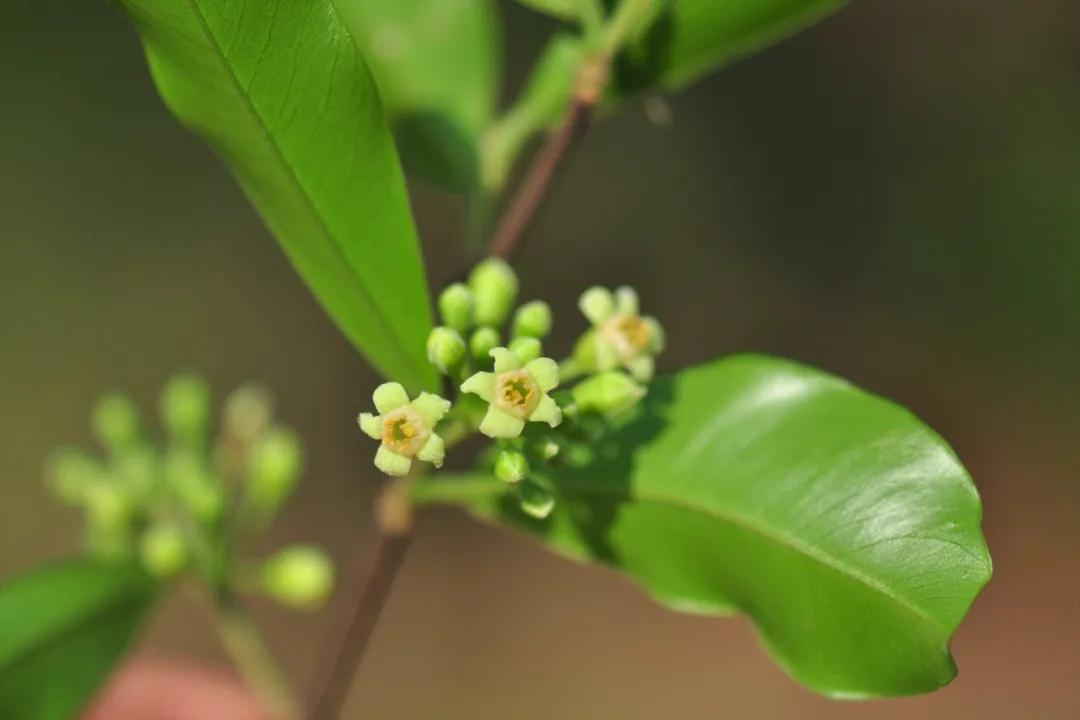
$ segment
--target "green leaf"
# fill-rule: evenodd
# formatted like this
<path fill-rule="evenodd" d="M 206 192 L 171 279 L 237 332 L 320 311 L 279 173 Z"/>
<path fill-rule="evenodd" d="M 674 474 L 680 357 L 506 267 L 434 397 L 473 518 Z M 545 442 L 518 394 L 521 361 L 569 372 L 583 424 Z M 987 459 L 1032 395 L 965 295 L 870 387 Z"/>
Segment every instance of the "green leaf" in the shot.
<path fill-rule="evenodd" d="M 416 389 L 436 387 L 436 375 L 423 356 L 431 321 L 424 273 L 401 170 L 373 81 L 330 0 L 278 0 L 274 2 L 234 2 L 222 0 L 120 0 L 139 28 L 155 82 L 167 104 L 182 122 L 207 139 L 219 151 L 301 275 L 340 328 L 380 372 Z"/>
<path fill-rule="evenodd" d="M 597 0 L 517 0 L 522 4 L 547 15 L 565 20 L 574 20 L 580 17 L 583 11 L 583 7 L 588 3 L 597 2 Z"/>
<path fill-rule="evenodd" d="M 681 87 L 735 60 L 763 49 L 801 30 L 842 7 L 849 0 L 676 0 L 668 0 L 665 9 L 642 37 L 628 48 L 622 59 L 618 83 L 623 92 L 658 85 L 669 88 Z"/>
<path fill-rule="evenodd" d="M 905 410 L 824 373 L 786 361 L 758 356 L 735 356 L 654 381 L 641 416 L 599 443 L 592 463 L 562 469 L 547 478 L 558 499 L 554 514 L 546 523 L 528 518 L 502 484 L 483 473 L 423 480 L 415 489 L 418 501 L 460 503 L 478 516 L 533 532 L 553 549 L 576 559 L 607 564 L 632 576 L 657 600 L 677 610 L 707 614 L 746 613 L 773 654 L 794 677 L 819 692 L 842 697 L 892 696 L 926 692 L 946 684 L 956 675 L 947 642 L 992 571 L 980 526 L 981 506 L 971 479 L 945 442 Z"/>
<path fill-rule="evenodd" d="M 500 81 L 501 37 L 496 9 L 492 0 L 333 0 L 376 77 L 381 96 L 394 123 L 395 133 L 407 167 L 422 177 L 459 192 L 474 188 L 479 172 L 479 138 L 492 117 Z"/>
<path fill-rule="evenodd" d="M 75 716 L 104 681 L 129 644 L 142 617 L 153 601 L 155 584 L 133 565 L 100 564 L 85 560 L 73 560 L 39 569 L 0 586 L 0 705 L 4 716 L 24 720 L 67 720 Z"/>

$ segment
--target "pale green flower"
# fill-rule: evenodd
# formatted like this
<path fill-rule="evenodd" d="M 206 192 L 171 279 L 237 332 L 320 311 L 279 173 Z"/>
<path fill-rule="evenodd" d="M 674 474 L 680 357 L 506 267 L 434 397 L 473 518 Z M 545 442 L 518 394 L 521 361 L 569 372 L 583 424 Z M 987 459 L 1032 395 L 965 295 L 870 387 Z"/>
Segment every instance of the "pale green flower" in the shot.
<path fill-rule="evenodd" d="M 494 360 L 494 372 L 476 372 L 461 385 L 461 392 L 476 394 L 489 403 L 489 408 L 479 427 L 482 433 L 493 438 L 513 438 L 521 434 L 526 421 L 545 422 L 555 428 L 562 420 L 562 411 L 548 393 L 559 384 L 559 372 L 557 363 L 549 358 L 539 357 L 524 363 L 518 355 L 506 348 L 493 348 L 490 353 Z"/>
<path fill-rule="evenodd" d="M 361 430 L 374 439 L 381 440 L 381 444 L 376 454 L 374 464 L 380 471 L 393 476 L 404 476 L 410 471 L 413 457 L 440 467 L 446 454 L 444 440 L 433 430 L 450 408 L 450 402 L 436 395 L 423 392 L 411 403 L 404 388 L 398 383 L 391 382 L 380 385 L 373 394 L 373 400 L 379 415 L 363 412 L 358 418 Z"/>
<path fill-rule="evenodd" d="M 654 357 L 664 349 L 664 334 L 661 324 L 653 317 L 640 315 L 637 293 L 630 287 L 619 287 L 614 293 L 605 288 L 593 287 L 583 293 L 578 306 L 595 327 L 580 340 L 575 352 L 575 359 L 584 369 L 594 372 L 604 372 L 623 367 L 638 381 L 650 380 L 654 372 Z"/>

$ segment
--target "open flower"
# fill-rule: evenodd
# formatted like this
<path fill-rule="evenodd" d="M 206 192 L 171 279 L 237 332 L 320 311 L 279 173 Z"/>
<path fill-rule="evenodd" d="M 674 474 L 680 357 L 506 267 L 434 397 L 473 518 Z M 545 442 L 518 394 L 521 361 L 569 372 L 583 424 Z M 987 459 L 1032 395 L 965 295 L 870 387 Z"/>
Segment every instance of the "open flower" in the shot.
<path fill-rule="evenodd" d="M 554 428 L 562 421 L 562 411 L 548 393 L 559 384 L 559 372 L 557 363 L 549 358 L 540 357 L 523 364 L 518 355 L 506 348 L 498 347 L 491 350 L 490 354 L 494 359 L 494 372 L 476 372 L 461 385 L 461 392 L 476 394 L 490 405 L 478 429 L 491 438 L 513 438 L 521 434 L 526 421 L 545 422 Z"/>
<path fill-rule="evenodd" d="M 623 366 L 637 381 L 648 381 L 654 373 L 654 357 L 662 351 L 665 337 L 660 323 L 654 318 L 640 315 L 637 293 L 630 287 L 619 287 L 614 293 L 605 288 L 592 287 L 580 297 L 579 307 L 594 326 L 593 330 L 584 336 L 575 352 L 575 358 L 587 370 L 603 373 Z"/>
<path fill-rule="evenodd" d="M 411 402 L 404 388 L 398 382 L 381 384 L 373 393 L 373 400 L 379 415 L 363 412 L 359 417 L 360 428 L 369 436 L 382 442 L 373 461 L 377 468 L 388 475 L 403 476 L 409 472 L 413 457 L 440 467 L 444 459 L 445 447 L 443 440 L 433 429 L 450 408 L 450 402 L 436 395 L 424 392 Z"/>

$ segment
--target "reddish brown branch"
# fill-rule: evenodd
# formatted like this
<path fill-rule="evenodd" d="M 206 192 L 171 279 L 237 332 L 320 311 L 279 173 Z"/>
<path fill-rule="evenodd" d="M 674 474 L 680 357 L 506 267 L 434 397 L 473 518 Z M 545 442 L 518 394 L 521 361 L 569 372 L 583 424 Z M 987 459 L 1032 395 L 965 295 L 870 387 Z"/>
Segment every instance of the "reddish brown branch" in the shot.
<path fill-rule="evenodd" d="M 491 243 L 491 255 L 507 259 L 512 255 L 522 236 L 541 206 L 549 188 L 568 153 L 588 128 L 596 103 L 595 96 L 580 94 L 572 103 L 565 119 L 557 131 L 553 133 L 538 154 L 516 193 L 496 226 Z"/>
<path fill-rule="evenodd" d="M 410 543 L 409 533 L 395 534 L 379 528 L 369 568 L 358 580 L 355 587 L 347 595 L 352 601 L 344 610 L 342 620 L 332 626 L 332 651 L 325 656 L 325 664 L 315 676 L 307 720 L 339 720 L 341 710 L 357 670 L 361 663 L 379 617 Z"/>

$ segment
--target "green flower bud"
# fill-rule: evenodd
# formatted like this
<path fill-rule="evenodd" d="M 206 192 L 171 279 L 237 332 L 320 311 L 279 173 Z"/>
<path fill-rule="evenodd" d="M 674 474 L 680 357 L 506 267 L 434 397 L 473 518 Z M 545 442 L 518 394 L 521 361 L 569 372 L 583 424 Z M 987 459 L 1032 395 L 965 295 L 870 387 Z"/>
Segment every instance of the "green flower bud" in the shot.
<path fill-rule="evenodd" d="M 501 344 L 501 338 L 499 332 L 493 328 L 489 327 L 480 327 L 472 335 L 469 342 L 469 349 L 475 361 L 485 363 L 490 361 L 490 351 Z"/>
<path fill-rule="evenodd" d="M 632 408 L 646 393 L 646 389 L 633 380 L 628 374 L 618 371 L 608 371 L 590 377 L 572 389 L 574 401 L 581 412 L 593 411 L 608 417 L 616 416 Z"/>
<path fill-rule="evenodd" d="M 518 336 L 524 336 L 542 339 L 549 334 L 552 326 L 552 313 L 550 307 L 546 302 L 537 300 L 521 306 L 515 313 L 513 325 L 513 335 Z"/>
<path fill-rule="evenodd" d="M 100 399 L 93 410 L 91 423 L 94 434 L 110 452 L 120 452 L 136 443 L 139 437 L 139 424 L 137 411 L 132 401 L 123 395 L 109 394 Z"/>
<path fill-rule="evenodd" d="M 527 514 L 536 519 L 544 519 L 551 515 L 555 505 L 555 498 L 549 491 L 536 483 L 526 480 L 518 485 L 518 496 L 522 510 Z"/>
<path fill-rule="evenodd" d="M 269 559 L 262 568 L 261 579 L 263 590 L 269 596 L 285 604 L 299 608 L 315 608 L 323 602 L 332 589 L 334 572 L 332 564 L 325 554 L 318 549 L 310 546 L 292 546 L 281 551 Z"/>
<path fill-rule="evenodd" d="M 269 393 L 263 388 L 254 384 L 245 384 L 232 392 L 225 401 L 223 412 L 223 425 L 225 434 L 229 440 L 237 443 L 243 447 L 249 447 L 266 429 L 272 420 L 273 412 L 273 401 Z"/>
<path fill-rule="evenodd" d="M 545 460 L 551 460 L 559 454 L 560 450 L 560 444 L 556 441 L 552 439 L 546 439 L 536 443 L 534 447 L 535 453 Z"/>
<path fill-rule="evenodd" d="M 518 288 L 518 281 L 515 273 L 507 263 L 497 258 L 489 258 L 475 267 L 469 278 L 469 285 L 474 295 L 475 305 L 475 320 L 478 325 L 493 327 L 501 325 L 508 315 L 516 299 Z"/>
<path fill-rule="evenodd" d="M 503 451 L 499 453 L 494 468 L 494 473 L 499 480 L 508 484 L 516 484 L 528 477 L 530 468 L 525 456 L 517 451 Z"/>
<path fill-rule="evenodd" d="M 473 292 L 463 283 L 455 283 L 443 290 L 438 299 L 439 312 L 445 325 L 463 334 L 472 327 L 474 311 L 474 299 Z"/>
<path fill-rule="evenodd" d="M 197 457 L 187 451 L 172 452 L 165 460 L 165 479 L 185 508 L 197 519 L 206 523 L 214 522 L 221 516 L 225 501 L 223 489 L 217 479 L 210 474 Z"/>
<path fill-rule="evenodd" d="M 135 506 L 142 506 L 149 502 L 157 488 L 159 476 L 159 469 L 158 458 L 153 448 L 144 445 L 131 448 L 116 460 L 115 479 L 118 485 Z"/>
<path fill-rule="evenodd" d="M 186 544 L 182 532 L 174 526 L 165 524 L 152 527 L 143 536 L 140 541 L 139 552 L 140 559 L 145 569 L 153 575 L 164 578 L 173 576 L 183 570 L 188 557 Z"/>
<path fill-rule="evenodd" d="M 465 357 L 466 348 L 463 339 L 457 331 L 448 327 L 436 327 L 429 336 L 427 344 L 427 356 L 429 361 L 441 374 L 449 375 L 459 368 Z"/>
<path fill-rule="evenodd" d="M 297 435 L 280 427 L 268 430 L 255 444 L 250 455 L 247 475 L 246 498 L 249 506 L 260 519 L 270 518 L 280 509 L 296 487 L 302 468 L 302 450 Z"/>
<path fill-rule="evenodd" d="M 120 489 L 107 480 L 100 479 L 85 488 L 84 499 L 89 521 L 97 527 L 112 530 L 125 529 L 131 516 L 132 506 Z"/>
<path fill-rule="evenodd" d="M 78 450 L 70 449 L 62 449 L 54 453 L 49 459 L 46 466 L 46 483 L 57 498 L 66 503 L 79 504 L 84 503 L 87 490 L 92 484 L 101 480 L 105 470 L 94 459 Z"/>
<path fill-rule="evenodd" d="M 518 337 L 511 342 L 508 348 L 511 352 L 515 354 L 522 363 L 527 363 L 540 357 L 542 351 L 542 347 L 540 341 L 532 337 Z"/>
<path fill-rule="evenodd" d="M 162 422 L 172 439 L 183 446 L 193 449 L 201 450 L 205 445 L 210 413 L 210 394 L 208 386 L 201 378 L 193 375 L 182 375 L 173 378 L 163 388 L 160 400 L 160 409 Z"/>

